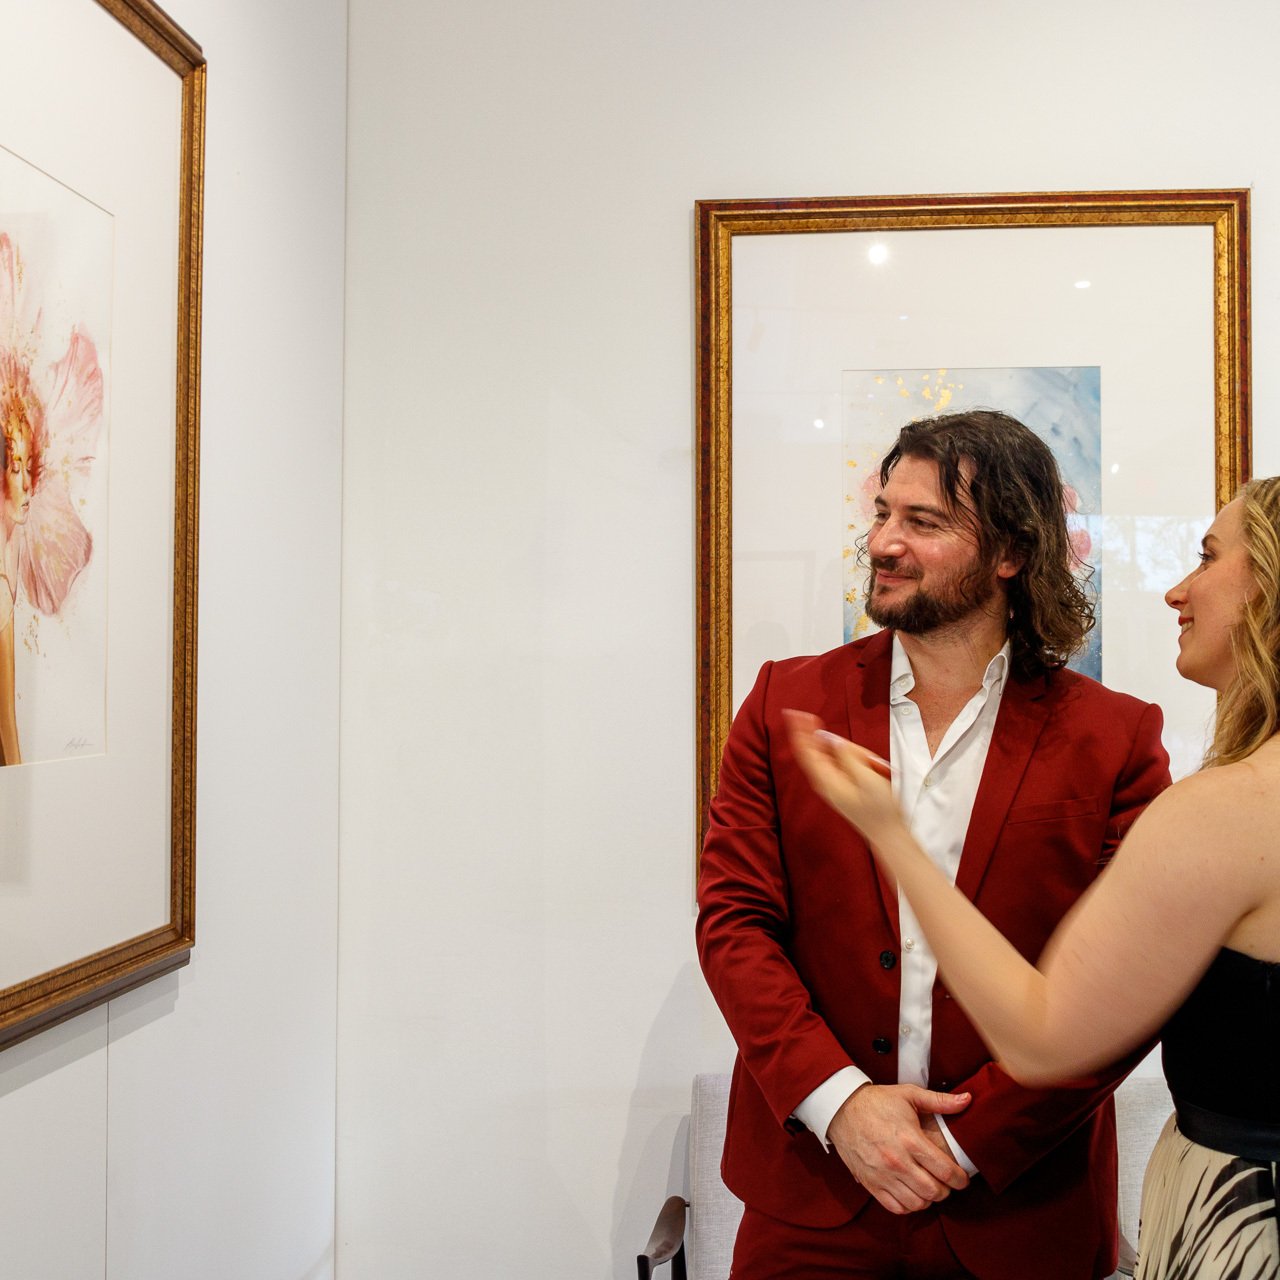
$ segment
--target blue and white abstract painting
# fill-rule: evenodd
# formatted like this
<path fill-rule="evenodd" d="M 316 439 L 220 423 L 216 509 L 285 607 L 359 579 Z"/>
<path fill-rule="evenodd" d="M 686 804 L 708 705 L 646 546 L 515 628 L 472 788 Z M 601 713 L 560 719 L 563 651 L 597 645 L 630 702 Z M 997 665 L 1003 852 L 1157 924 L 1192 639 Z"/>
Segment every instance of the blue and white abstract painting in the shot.
<path fill-rule="evenodd" d="M 1101 369 L 1095 366 L 958 369 L 846 370 L 842 376 L 845 527 L 843 547 L 844 633 L 845 642 L 876 629 L 863 610 L 867 572 L 857 545 L 871 523 L 878 484 L 879 461 L 905 423 L 927 416 L 979 408 L 997 409 L 1022 421 L 1050 444 L 1063 478 L 1072 541 L 1097 608 L 1097 621 L 1086 646 L 1069 665 L 1075 670 L 1101 680 L 1101 581 L 1097 567 L 1089 564 L 1101 511 Z"/>

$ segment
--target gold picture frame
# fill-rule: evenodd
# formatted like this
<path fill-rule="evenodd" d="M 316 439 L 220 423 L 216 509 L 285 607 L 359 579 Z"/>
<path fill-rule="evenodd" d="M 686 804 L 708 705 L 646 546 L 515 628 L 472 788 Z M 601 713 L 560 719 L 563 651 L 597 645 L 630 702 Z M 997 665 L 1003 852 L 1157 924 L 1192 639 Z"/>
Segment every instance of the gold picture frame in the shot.
<path fill-rule="evenodd" d="M 786 309 L 795 347 L 804 345 L 806 296 L 822 293 L 822 267 L 813 265 L 815 243 L 835 243 L 835 237 L 963 233 L 966 238 L 946 244 L 980 244 L 998 262 L 1004 247 L 1043 243 L 1025 238 L 1036 232 L 1097 230 L 1110 239 L 1125 229 L 1202 228 L 1179 239 L 1177 252 L 1195 255 L 1192 276 L 1204 286 L 1193 302 L 1150 317 L 1154 326 L 1193 326 L 1212 336 L 1204 353 L 1204 395 L 1213 401 L 1212 477 L 1205 477 L 1205 492 L 1220 506 L 1249 475 L 1249 191 L 1224 189 L 795 199 L 699 201 L 696 206 L 697 522 L 696 806 L 698 849 L 705 835 L 709 805 L 717 784 L 720 757 L 734 711 L 733 630 L 734 357 L 735 249 L 753 238 L 804 238 L 808 276 L 789 280 Z M 849 350 L 850 367 L 883 368 L 879 352 Z M 1156 339 L 1146 374 L 1159 377 L 1161 357 Z M 810 311 L 831 305 L 829 292 Z"/>
<path fill-rule="evenodd" d="M 25 25 L 24 57 L 38 59 L 57 47 L 64 63 L 35 71 L 49 91 L 28 104 L 21 123 L 9 117 L 0 144 L 52 190 L 66 191 L 110 225 L 110 333 L 100 342 L 109 417 L 109 497 L 92 539 L 95 571 L 110 578 L 111 594 L 104 608 L 103 742 L 67 744 L 84 758 L 46 759 L 0 770 L 0 909 L 9 921 L 0 950 L 0 1048 L 188 963 L 195 940 L 196 664 L 202 247 L 206 65 L 200 46 L 150 0 L 62 0 L 49 7 L 23 5 L 12 17 Z M 66 91 L 76 57 L 92 68 L 91 86 Z M 102 120 L 72 93 L 104 94 Z"/>

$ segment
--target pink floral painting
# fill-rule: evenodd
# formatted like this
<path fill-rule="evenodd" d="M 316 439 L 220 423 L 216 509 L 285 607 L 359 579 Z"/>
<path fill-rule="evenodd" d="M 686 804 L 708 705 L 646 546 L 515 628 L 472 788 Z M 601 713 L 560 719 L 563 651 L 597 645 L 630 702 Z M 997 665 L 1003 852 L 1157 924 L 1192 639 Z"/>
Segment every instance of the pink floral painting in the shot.
<path fill-rule="evenodd" d="M 105 689 L 105 584 L 87 592 L 85 583 L 98 569 L 93 524 L 105 515 L 94 473 L 104 432 L 104 376 L 95 334 L 81 323 L 64 319 L 74 306 L 75 284 L 62 281 L 38 255 L 28 256 L 20 236 L 3 229 L 0 219 L 0 459 L 4 475 L 0 488 L 0 761 L 6 766 L 77 753 L 95 739 L 101 743 L 104 712 L 101 694 L 86 705 L 68 707 L 66 697 L 37 697 L 33 691 L 65 674 L 71 688 Z M 53 727 L 53 737 L 37 732 L 46 710 L 62 722 Z M 48 233 L 33 237 L 41 247 L 51 240 Z"/>

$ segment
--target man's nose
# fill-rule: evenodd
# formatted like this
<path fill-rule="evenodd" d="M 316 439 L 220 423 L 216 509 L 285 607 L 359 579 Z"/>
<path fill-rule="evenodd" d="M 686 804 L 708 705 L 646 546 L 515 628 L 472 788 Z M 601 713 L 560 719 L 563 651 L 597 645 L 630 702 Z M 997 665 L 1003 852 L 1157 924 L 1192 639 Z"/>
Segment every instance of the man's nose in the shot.
<path fill-rule="evenodd" d="M 889 554 L 891 548 L 901 548 L 901 537 L 897 526 L 892 521 L 885 521 L 873 527 L 869 534 L 867 544 L 869 551 L 879 556 Z"/>

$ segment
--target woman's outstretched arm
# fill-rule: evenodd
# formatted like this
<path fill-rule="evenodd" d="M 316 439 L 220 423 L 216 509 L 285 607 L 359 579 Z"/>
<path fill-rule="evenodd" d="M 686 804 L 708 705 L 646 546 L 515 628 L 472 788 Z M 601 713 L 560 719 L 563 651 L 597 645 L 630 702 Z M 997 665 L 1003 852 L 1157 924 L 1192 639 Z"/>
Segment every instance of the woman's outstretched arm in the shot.
<path fill-rule="evenodd" d="M 1159 796 L 1136 822 L 1113 863 L 1063 920 L 1036 967 L 1021 955 L 939 871 L 914 841 L 901 815 L 880 762 L 859 747 L 824 732 L 814 716 L 789 712 L 793 749 L 815 790 L 863 833 L 875 855 L 906 895 L 938 958 L 941 976 L 1007 1071 L 1024 1084 L 1042 1084 L 1083 1075 L 1113 1061 L 1157 1031 L 1187 995 L 1239 920 L 1259 905 L 1275 872 L 1265 835 L 1266 817 L 1261 780 L 1249 762 L 1196 775 Z"/>

